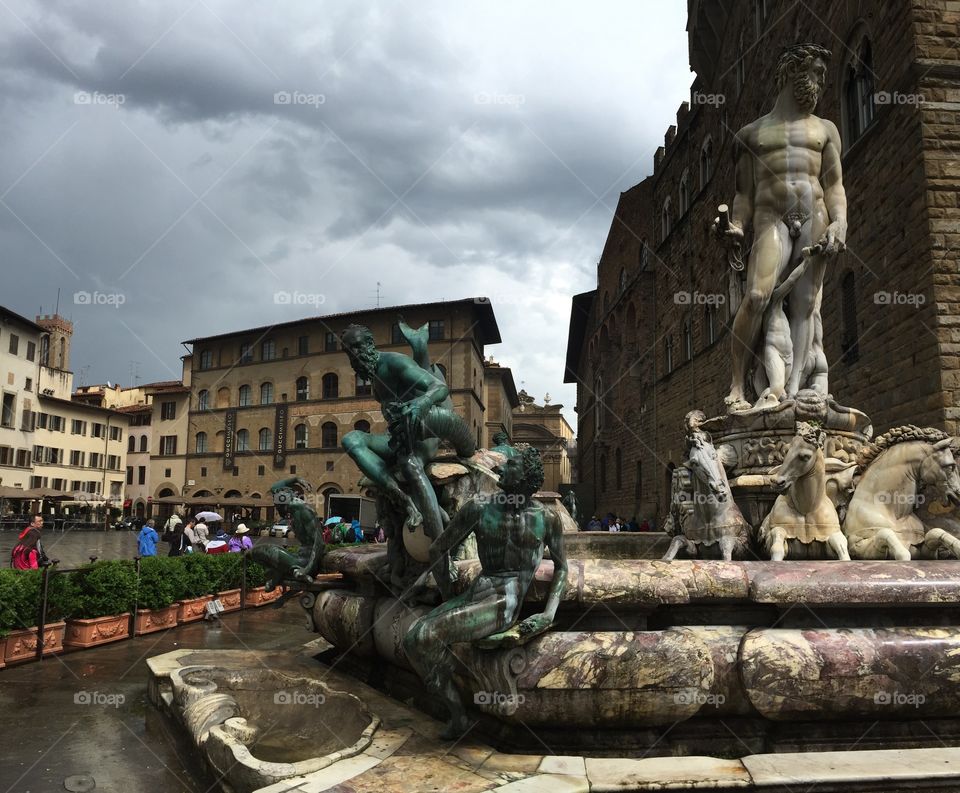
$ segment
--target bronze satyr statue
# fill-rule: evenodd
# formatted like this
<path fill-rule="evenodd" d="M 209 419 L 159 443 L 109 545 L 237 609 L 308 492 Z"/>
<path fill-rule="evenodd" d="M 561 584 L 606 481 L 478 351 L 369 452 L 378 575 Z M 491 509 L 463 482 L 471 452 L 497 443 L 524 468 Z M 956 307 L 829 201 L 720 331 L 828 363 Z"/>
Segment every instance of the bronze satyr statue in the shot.
<path fill-rule="evenodd" d="M 321 524 L 314 509 L 303 501 L 294 489 L 294 484 L 310 491 L 311 485 L 300 477 L 291 477 L 277 482 L 270 487 L 278 513 L 288 520 L 301 547 L 296 555 L 278 546 L 259 544 L 249 551 L 250 558 L 267 567 L 266 590 L 271 591 L 284 580 L 292 580 L 309 584 L 319 572 L 325 550 Z"/>
<path fill-rule="evenodd" d="M 431 548 L 431 558 L 436 563 L 474 531 L 482 571 L 462 594 L 450 598 L 450 581 L 444 576 L 437 576 L 438 585 L 446 601 L 416 622 L 404 638 L 405 655 L 430 690 L 447 703 L 451 717 L 443 737 L 457 738 L 470 728 L 465 708 L 452 679 L 458 662 L 448 646 L 452 643 L 485 639 L 484 647 L 501 642 L 523 642 L 547 630 L 552 625 L 567 576 L 561 521 L 531 496 L 543 485 L 543 469 L 539 452 L 531 446 L 498 467 L 500 493 L 476 499 L 463 506 Z M 518 622 L 521 608 L 547 546 L 554 562 L 554 573 L 544 611 Z"/>
<path fill-rule="evenodd" d="M 343 346 L 357 375 L 371 382 L 374 395 L 388 424 L 388 432 L 383 435 L 354 430 L 343 437 L 343 447 L 368 479 L 405 514 L 404 528 L 411 531 L 421 524 L 427 537 L 434 539 L 440 535 L 448 516 L 442 511 L 425 467 L 436 455 L 441 441 L 448 441 L 460 457 L 470 457 L 475 451 L 475 440 L 469 426 L 453 411 L 448 388 L 441 370 L 429 361 L 427 325 L 415 331 L 401 321 L 399 325 L 413 352 L 413 358 L 397 352 L 377 350 L 371 332 L 366 327 L 354 325 L 348 327 L 341 336 Z M 407 491 L 401 485 L 394 469 L 400 469 Z"/>
<path fill-rule="evenodd" d="M 807 387 L 826 397 L 828 393 L 828 366 L 824 353 L 820 309 L 826 261 L 845 248 L 847 229 L 847 203 L 842 181 L 840 136 L 834 123 L 813 114 L 824 86 L 830 52 L 816 44 L 799 44 L 785 49 L 776 66 L 777 99 L 771 111 L 737 132 L 736 194 L 728 217 L 721 212 L 714 229 L 738 252 L 743 247 L 745 232 L 751 225 L 754 238 L 747 262 L 745 291 L 733 324 L 731 389 L 726 401 L 729 412 L 749 409 L 746 386 L 748 368 L 766 354 L 776 365 L 777 372 L 765 372 L 766 367 L 758 367 L 758 408 L 775 407 L 779 401 Z M 774 296 L 775 287 L 804 260 L 804 248 L 810 260 L 787 294 Z M 785 296 L 789 331 L 783 333 L 780 311 Z M 768 319 L 770 309 L 778 313 Z M 785 361 L 787 371 L 779 372 Z"/>

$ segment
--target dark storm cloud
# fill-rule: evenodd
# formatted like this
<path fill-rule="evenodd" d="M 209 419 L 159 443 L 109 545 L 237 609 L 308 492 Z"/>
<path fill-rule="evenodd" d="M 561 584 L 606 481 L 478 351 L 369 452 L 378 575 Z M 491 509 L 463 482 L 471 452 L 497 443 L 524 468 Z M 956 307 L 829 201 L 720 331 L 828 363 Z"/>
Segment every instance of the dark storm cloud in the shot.
<path fill-rule="evenodd" d="M 167 378 L 178 369 L 179 339 L 297 316 L 369 306 L 378 279 L 389 304 L 493 292 L 505 345 L 490 351 L 525 368 L 516 373 L 537 396 L 548 390 L 572 406 L 572 390 L 559 387 L 569 294 L 588 288 L 618 194 L 644 176 L 687 83 L 682 10 L 655 16 L 631 3 L 600 3 L 586 13 L 579 4 L 377 3 L 48 3 L 11 0 L 0 11 L 0 127 L 6 143 L 0 153 L 0 237 L 5 259 L 26 276 L 5 285 L 4 302 L 25 313 L 52 308 L 56 288 L 62 286 L 61 309 L 76 320 L 75 369 L 88 365 L 87 381 L 129 379 L 129 361 L 138 361 L 142 379 Z M 271 296 L 291 284 L 324 294 L 320 309 L 278 306 Z M 76 290 L 121 293 L 126 300 L 118 309 L 73 304 Z M 542 342 L 548 348 L 521 351 L 522 339 Z"/>

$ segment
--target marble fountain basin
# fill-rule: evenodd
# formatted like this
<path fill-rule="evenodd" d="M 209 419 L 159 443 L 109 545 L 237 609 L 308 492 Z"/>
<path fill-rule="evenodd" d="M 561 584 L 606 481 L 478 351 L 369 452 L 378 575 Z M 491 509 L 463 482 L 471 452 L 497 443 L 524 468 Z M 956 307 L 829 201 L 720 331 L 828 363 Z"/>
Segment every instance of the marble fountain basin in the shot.
<path fill-rule="evenodd" d="M 319 771 L 346 758 L 356 756 L 369 747 L 380 721 L 356 695 L 333 689 L 317 679 L 254 665 L 241 668 L 202 663 L 172 667 L 157 679 L 165 680 L 164 691 L 151 691 L 151 697 L 183 727 L 215 775 L 222 778 L 221 786 L 230 793 L 248 793 L 288 779 Z"/>
<path fill-rule="evenodd" d="M 452 646 L 463 666 L 458 682 L 463 697 L 487 726 L 487 735 L 502 744 L 521 739 L 532 729 L 551 732 L 548 741 L 567 750 L 620 751 L 630 743 L 640 752 L 695 754 L 794 751 L 811 741 L 825 748 L 844 748 L 876 722 L 865 747 L 940 746 L 960 737 L 960 563 L 955 561 L 867 562 L 809 561 L 763 562 L 581 558 L 573 556 L 554 629 L 521 647 L 489 650 L 462 643 Z M 348 668 L 372 669 L 396 691 L 410 691 L 419 685 L 403 653 L 402 637 L 429 606 L 405 604 L 386 591 L 373 573 L 383 562 L 381 550 L 333 550 L 325 561 L 326 569 L 344 573 L 343 587 L 314 593 L 303 602 L 315 631 L 352 660 Z M 553 562 L 545 559 L 538 571 L 523 613 L 540 611 L 553 576 Z M 479 573 L 477 561 L 457 563 L 463 585 Z M 734 741 L 727 727 L 740 724 Z"/>

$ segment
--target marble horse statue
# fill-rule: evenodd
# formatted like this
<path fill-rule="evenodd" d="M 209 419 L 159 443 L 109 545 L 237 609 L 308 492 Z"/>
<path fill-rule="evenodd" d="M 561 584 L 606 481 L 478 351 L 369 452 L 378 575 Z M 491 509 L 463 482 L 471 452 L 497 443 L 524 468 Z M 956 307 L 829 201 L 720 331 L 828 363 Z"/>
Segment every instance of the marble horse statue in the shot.
<path fill-rule="evenodd" d="M 720 557 L 729 562 L 735 554 L 739 559 L 745 556 L 749 546 L 750 527 L 734 500 L 724 467 L 707 433 L 698 428 L 705 417 L 701 411 L 693 411 L 686 416 L 688 453 L 685 467 L 690 471 L 692 510 L 685 521 L 676 516 L 673 523 L 677 531 L 663 559 L 672 560 L 683 546 L 692 556 L 699 556 L 709 546 L 717 545 Z"/>
<path fill-rule="evenodd" d="M 960 481 L 949 435 L 937 429 L 904 425 L 879 436 L 874 443 L 862 450 L 859 459 L 862 475 L 847 509 L 844 528 L 853 558 L 908 560 L 912 558 L 936 559 L 942 550 L 949 556 L 960 558 L 960 540 L 941 528 L 929 528 L 914 512 L 925 499 L 924 489 L 928 488 L 945 502 L 960 506 Z"/>
<path fill-rule="evenodd" d="M 826 435 L 820 426 L 812 422 L 798 421 L 796 434 L 788 448 L 772 482 L 779 494 L 770 512 L 760 526 L 760 540 L 771 560 L 782 561 L 788 556 L 811 559 L 830 557 L 842 560 L 850 560 L 847 539 L 841 529 L 837 511 L 827 492 L 827 480 L 823 448 Z"/>

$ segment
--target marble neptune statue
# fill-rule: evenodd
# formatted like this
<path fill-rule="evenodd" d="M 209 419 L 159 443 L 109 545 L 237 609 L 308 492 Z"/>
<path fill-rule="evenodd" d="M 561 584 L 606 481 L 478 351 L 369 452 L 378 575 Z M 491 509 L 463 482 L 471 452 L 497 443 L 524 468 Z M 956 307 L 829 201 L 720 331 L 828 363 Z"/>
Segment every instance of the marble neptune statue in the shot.
<path fill-rule="evenodd" d="M 824 353 L 820 312 L 824 274 L 828 261 L 846 247 L 847 209 L 841 169 L 841 141 L 835 124 L 813 114 L 824 87 L 829 51 L 815 44 L 799 44 L 785 49 L 776 66 L 777 99 L 771 111 L 742 128 L 736 135 L 736 192 L 728 217 L 722 209 L 714 228 L 738 257 L 748 229 L 753 229 L 753 243 L 747 255 L 745 290 L 733 323 L 731 389 L 725 401 L 730 412 L 752 408 L 747 399 L 747 378 L 752 365 L 757 370 L 754 385 L 759 397 L 757 407 L 772 407 L 806 387 L 828 396 L 828 366 Z M 786 295 L 775 290 L 794 270 L 803 269 L 793 280 Z"/>

